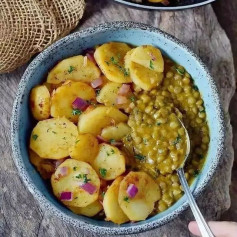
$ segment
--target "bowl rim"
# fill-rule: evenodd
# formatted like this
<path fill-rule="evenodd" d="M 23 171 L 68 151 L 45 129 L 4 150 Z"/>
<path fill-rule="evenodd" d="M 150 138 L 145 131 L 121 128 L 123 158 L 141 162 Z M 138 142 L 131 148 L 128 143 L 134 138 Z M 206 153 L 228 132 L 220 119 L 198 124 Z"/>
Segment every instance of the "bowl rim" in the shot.
<path fill-rule="evenodd" d="M 206 74 L 211 87 L 215 102 L 216 112 L 218 115 L 220 126 L 220 133 L 218 139 L 218 153 L 208 170 L 206 177 L 193 192 L 194 197 L 197 198 L 202 193 L 213 176 L 219 163 L 224 150 L 225 128 L 224 115 L 218 93 L 216 84 L 209 71 L 202 61 L 188 46 L 173 36 L 157 28 L 146 24 L 129 21 L 122 22 L 120 21 L 114 21 L 100 24 L 95 26 L 84 29 L 69 35 L 61 39 L 50 46 L 38 55 L 29 65 L 23 75 L 19 84 L 16 96 L 14 101 L 11 122 L 11 141 L 13 157 L 14 162 L 18 170 L 18 172 L 25 185 L 39 203 L 42 208 L 59 217 L 67 223 L 85 230 L 99 234 L 132 234 L 147 231 L 161 226 L 169 222 L 180 215 L 187 209 L 188 205 L 187 199 L 185 198 L 184 203 L 175 210 L 158 220 L 154 220 L 134 226 L 126 226 L 106 227 L 92 224 L 82 220 L 76 219 L 68 215 L 61 210 L 53 203 L 48 200 L 39 190 L 31 179 L 26 168 L 21 160 L 22 158 L 20 150 L 18 133 L 19 129 L 19 115 L 21 108 L 21 101 L 24 96 L 24 91 L 29 81 L 31 73 L 37 68 L 42 59 L 43 59 L 51 54 L 51 50 L 61 46 L 64 42 L 73 41 L 77 38 L 84 37 L 89 37 L 100 32 L 118 29 L 123 30 L 135 29 L 140 30 L 144 30 L 161 35 L 182 47 L 185 50 L 196 59 L 199 65 Z"/>
<path fill-rule="evenodd" d="M 113 0 L 116 2 L 123 5 L 134 8 L 144 10 L 152 10 L 167 11 L 171 11 L 184 10 L 199 7 L 209 4 L 215 1 L 217 0 L 205 0 L 199 3 L 189 4 L 190 5 L 176 6 L 156 6 L 140 4 L 133 2 L 128 2 L 124 0 Z"/>

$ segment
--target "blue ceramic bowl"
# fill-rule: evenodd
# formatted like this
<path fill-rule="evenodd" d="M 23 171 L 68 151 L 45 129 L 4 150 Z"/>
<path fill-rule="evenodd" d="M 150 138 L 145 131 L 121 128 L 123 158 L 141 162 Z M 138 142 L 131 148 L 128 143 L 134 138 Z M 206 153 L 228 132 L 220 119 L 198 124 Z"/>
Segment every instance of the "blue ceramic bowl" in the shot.
<path fill-rule="evenodd" d="M 78 227 L 101 234 L 126 234 L 142 232 L 155 228 L 165 224 L 183 212 L 189 206 L 185 197 L 183 197 L 171 207 L 165 211 L 144 221 L 119 225 L 74 214 L 61 204 L 56 199 L 29 161 L 28 152 L 28 144 L 31 131 L 34 124 L 29 108 L 29 95 L 32 88 L 45 80 L 48 72 L 58 61 L 71 56 L 79 54 L 84 50 L 98 44 L 102 44 L 111 41 L 119 41 L 128 43 L 134 45 L 151 44 L 162 50 L 164 54 L 185 67 L 192 76 L 200 90 L 204 100 L 210 129 L 210 146 L 206 162 L 200 175 L 194 182 L 191 187 L 195 197 L 201 193 L 210 180 L 218 165 L 223 150 L 224 132 L 223 119 L 221 107 L 216 86 L 207 69 L 199 58 L 185 45 L 173 37 L 153 27 L 142 24 L 130 22 L 114 22 L 99 25 L 70 35 L 58 41 L 38 55 L 30 64 L 24 74 L 20 83 L 14 104 L 13 113 L 11 121 L 11 138 L 14 161 L 19 171 L 20 176 L 29 190 L 39 202 L 42 207 L 60 218 L 64 221 Z"/>

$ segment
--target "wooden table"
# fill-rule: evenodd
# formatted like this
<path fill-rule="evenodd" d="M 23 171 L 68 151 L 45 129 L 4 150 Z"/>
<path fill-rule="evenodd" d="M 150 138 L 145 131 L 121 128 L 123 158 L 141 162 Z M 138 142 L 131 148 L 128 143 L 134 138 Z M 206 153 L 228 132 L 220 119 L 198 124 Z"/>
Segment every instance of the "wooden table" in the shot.
<path fill-rule="evenodd" d="M 211 5 L 189 10 L 174 12 L 157 12 L 141 11 L 129 8 L 116 4 L 110 0 L 88 0 L 87 10 L 81 25 L 77 30 L 83 28 L 106 21 L 124 20 L 128 20 L 146 23 L 157 27 L 175 36 L 187 44 L 205 61 L 218 85 L 226 116 L 227 125 L 226 148 L 221 164 L 212 181 L 198 201 L 200 207 L 207 219 L 215 219 L 220 217 L 222 213 L 228 209 L 230 205 L 229 188 L 231 171 L 233 160 L 233 150 L 231 145 L 232 137 L 232 130 L 229 123 L 228 109 L 230 101 L 235 91 L 234 68 L 230 43 L 225 33 L 220 26 Z M 25 187 L 21 181 L 15 167 L 11 156 L 10 139 L 9 133 L 11 112 L 12 105 L 19 81 L 26 67 L 26 65 L 9 74 L 0 75 L 0 85 L 1 101 L 0 112 L 1 116 L 0 125 L 0 150 L 1 154 L 0 165 L 0 182 L 1 186 L 0 197 L 0 206 L 1 210 L 0 219 L 0 236 L 24 237 L 39 236 L 45 237 L 68 236 L 96 236 L 96 235 L 79 230 L 57 219 L 49 214 L 46 210 L 42 210 L 32 196 Z M 167 236 L 171 237 L 184 236 L 189 236 L 187 229 L 188 222 L 193 219 L 191 212 L 188 209 L 183 215 L 159 229 L 136 235 L 137 236 Z"/>

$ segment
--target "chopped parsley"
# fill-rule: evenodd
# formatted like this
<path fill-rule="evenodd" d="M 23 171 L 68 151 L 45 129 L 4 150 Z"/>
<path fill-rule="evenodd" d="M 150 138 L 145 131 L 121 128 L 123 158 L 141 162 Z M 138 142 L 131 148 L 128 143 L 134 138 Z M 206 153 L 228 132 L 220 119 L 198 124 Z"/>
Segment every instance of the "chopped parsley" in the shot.
<path fill-rule="evenodd" d="M 176 70 L 180 75 L 184 75 L 185 71 L 185 69 L 181 69 L 177 67 L 176 66 Z"/>
<path fill-rule="evenodd" d="M 159 122 L 158 121 L 156 125 L 159 126 L 162 124 Z"/>
<path fill-rule="evenodd" d="M 145 159 L 145 156 L 139 154 L 135 154 L 134 156 L 136 159 L 141 161 Z"/>
<path fill-rule="evenodd" d="M 66 140 L 66 137 L 61 138 L 64 140 Z"/>
<path fill-rule="evenodd" d="M 84 184 L 85 183 L 89 183 L 88 182 L 92 180 L 90 179 L 88 179 L 87 176 L 89 174 L 79 174 L 76 176 L 75 177 L 79 179 L 83 179 Z M 74 166 L 73 170 L 75 168 Z"/>
<path fill-rule="evenodd" d="M 104 199 L 105 194 L 104 190 L 101 194 Z"/>
<path fill-rule="evenodd" d="M 82 111 L 78 109 L 73 109 L 72 111 L 72 115 L 78 115 L 82 114 Z"/>
<path fill-rule="evenodd" d="M 69 74 L 73 72 L 75 69 L 75 67 L 71 66 L 70 66 L 68 70 L 68 72 Z"/>
<path fill-rule="evenodd" d="M 180 135 L 178 135 L 173 143 L 174 145 L 178 144 L 181 140 L 181 139 Z"/>
<path fill-rule="evenodd" d="M 37 134 L 33 134 L 32 137 L 33 140 L 37 140 L 38 136 Z"/>
<path fill-rule="evenodd" d="M 130 134 L 126 136 L 126 139 L 129 143 L 132 139 L 132 138 Z"/>
<path fill-rule="evenodd" d="M 105 61 L 109 67 L 110 63 L 110 62 L 118 68 L 124 75 L 125 76 L 129 76 L 130 74 L 129 69 L 127 69 L 118 64 L 119 63 L 120 55 L 117 56 L 118 59 L 114 58 L 116 57 L 112 57 L 111 56 L 110 61 L 111 62 Z"/>
<path fill-rule="evenodd" d="M 99 171 L 102 177 L 104 178 L 106 176 L 107 172 L 108 171 L 104 168 L 100 168 Z"/>
<path fill-rule="evenodd" d="M 108 141 L 112 144 L 116 142 L 116 140 L 115 139 L 111 139 Z"/>
<path fill-rule="evenodd" d="M 77 169 L 77 167 L 73 167 L 73 170 L 76 171 Z"/>
<path fill-rule="evenodd" d="M 153 62 L 154 61 L 150 60 L 150 65 L 149 65 L 151 69 L 155 70 L 154 69 L 154 67 Z"/>
<path fill-rule="evenodd" d="M 136 97 L 135 96 L 131 96 L 130 99 L 133 103 L 134 102 L 136 101 Z"/>
<path fill-rule="evenodd" d="M 198 87 L 195 85 L 193 85 L 193 89 L 196 91 L 199 91 Z"/>
<path fill-rule="evenodd" d="M 81 140 L 76 140 L 75 143 L 76 144 Z"/>
<path fill-rule="evenodd" d="M 111 154 L 114 154 L 115 152 L 112 148 L 111 150 Z"/>
<path fill-rule="evenodd" d="M 129 202 L 129 197 L 127 196 L 125 196 L 123 200 L 127 202 Z"/>
<path fill-rule="evenodd" d="M 52 131 L 52 133 L 57 134 L 55 131 Z"/>
<path fill-rule="evenodd" d="M 107 150 L 106 152 L 107 156 L 110 156 L 110 154 Z"/>
<path fill-rule="evenodd" d="M 97 97 L 100 93 L 101 89 L 97 89 L 95 90 Z"/>
<path fill-rule="evenodd" d="M 143 138 L 143 142 L 146 146 L 148 140 L 145 138 Z"/>
<path fill-rule="evenodd" d="M 195 170 L 193 176 L 196 177 L 199 175 L 200 171 L 199 170 Z"/>

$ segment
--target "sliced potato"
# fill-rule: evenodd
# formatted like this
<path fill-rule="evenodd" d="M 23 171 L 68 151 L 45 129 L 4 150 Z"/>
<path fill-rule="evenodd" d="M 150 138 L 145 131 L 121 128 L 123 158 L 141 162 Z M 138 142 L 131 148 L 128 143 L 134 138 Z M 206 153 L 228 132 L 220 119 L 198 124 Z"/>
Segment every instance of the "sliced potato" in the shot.
<path fill-rule="evenodd" d="M 94 135 L 100 135 L 102 129 L 113 124 L 116 124 L 120 122 L 126 122 L 128 118 L 127 115 L 124 114 L 119 110 L 113 107 L 99 106 L 99 107 L 87 109 L 79 118 L 78 125 L 79 133 L 83 134 L 86 133 L 90 133 Z"/>
<path fill-rule="evenodd" d="M 121 83 L 126 83 L 131 82 L 130 76 L 129 75 L 129 71 L 125 68 L 124 63 L 124 57 L 129 50 L 131 50 L 131 49 L 128 45 L 124 43 L 114 42 L 110 42 L 102 45 L 96 49 L 94 56 L 97 63 L 104 74 L 109 80 L 114 82 Z"/>
<path fill-rule="evenodd" d="M 128 217 L 130 220 L 135 221 L 145 220 L 147 218 L 154 208 L 154 203 L 160 199 L 161 193 L 158 185 L 149 175 L 144 172 L 135 172 L 131 171 L 128 175 L 124 177 L 120 184 L 119 193 L 118 198 L 119 204 L 123 211 Z M 127 191 L 129 184 L 134 184 L 138 190 L 137 194 L 132 198 L 128 195 Z"/>
<path fill-rule="evenodd" d="M 32 132 L 30 139 L 30 148 L 35 152 L 42 158 L 56 159 L 60 159 L 69 156 L 69 149 L 75 142 L 78 135 L 78 131 L 76 126 L 71 122 L 65 118 L 51 118 L 53 119 L 44 120 L 37 123 Z"/>
<path fill-rule="evenodd" d="M 159 85 L 162 81 L 163 77 L 163 73 L 161 72 L 157 72 L 148 68 L 145 67 L 132 61 L 131 60 L 131 55 L 133 52 L 133 50 L 129 51 L 131 52 L 128 52 L 125 58 L 125 64 L 128 69 L 129 67 L 130 75 L 132 80 L 135 84 L 136 85 L 145 90 L 149 90 Z"/>
<path fill-rule="evenodd" d="M 93 167 L 102 179 L 107 180 L 112 180 L 124 173 L 126 168 L 125 167 L 125 158 L 124 156 L 118 148 L 108 144 L 103 143 L 99 145 L 99 152 L 94 161 L 92 165 Z"/>
<path fill-rule="evenodd" d="M 111 221 L 117 224 L 121 224 L 126 222 L 129 221 L 128 217 L 126 216 L 120 207 L 118 201 L 118 195 L 120 182 L 121 182 L 123 178 L 121 175 L 120 177 L 116 178 L 106 192 L 104 197 L 103 204 L 104 209 L 106 217 L 106 220 Z"/>
<path fill-rule="evenodd" d="M 118 124 L 113 126 L 109 126 L 103 129 L 101 133 L 101 135 L 104 139 L 108 140 L 115 139 L 117 141 L 123 140 L 122 139 L 123 137 L 130 133 L 130 128 L 127 124 L 123 123 L 118 123 Z"/>
<path fill-rule="evenodd" d="M 106 105 L 107 106 L 115 106 L 116 104 L 116 99 L 118 95 L 118 92 L 122 84 L 113 82 L 108 82 L 101 90 L 99 94 L 96 98 L 99 103 L 102 103 Z"/>
<path fill-rule="evenodd" d="M 102 204 L 97 200 L 96 201 L 92 203 L 85 207 L 78 207 L 68 206 L 69 209 L 76 214 L 80 215 L 89 216 L 87 217 L 92 217 L 99 213 L 103 208 Z"/>
<path fill-rule="evenodd" d="M 90 83 L 92 81 L 96 79 L 100 76 L 100 71 L 98 67 L 91 61 L 85 56 L 79 55 L 78 56 L 74 56 L 69 58 L 67 58 L 58 63 L 49 73 L 47 78 L 47 82 L 53 84 L 58 84 L 67 80 L 79 81 L 84 82 Z"/>
<path fill-rule="evenodd" d="M 54 172 L 55 170 L 55 166 L 51 160 L 43 159 L 36 154 L 35 152 L 30 149 L 29 151 L 29 155 L 30 161 L 36 168 L 38 172 L 39 172 L 43 179 L 49 179 Z"/>
<path fill-rule="evenodd" d="M 93 88 L 86 84 L 87 83 L 80 82 L 66 81 L 61 87 L 57 88 L 52 97 L 51 102 L 51 116 L 54 117 L 65 117 L 69 119 L 71 121 L 76 123 L 78 120 L 79 114 L 73 113 L 73 109 L 72 104 L 74 100 L 78 97 L 79 97 L 85 100 L 95 100 L 96 96 L 94 91 Z"/>
<path fill-rule="evenodd" d="M 74 145 L 69 149 L 69 153 L 70 157 L 74 159 L 91 163 L 93 162 L 95 158 L 98 153 L 99 149 L 98 141 L 93 135 L 89 134 L 81 134 L 83 135 L 79 135 L 76 140 Z"/>
<path fill-rule="evenodd" d="M 51 179 L 51 183 L 54 195 L 60 200 L 61 193 L 66 192 L 72 192 L 72 201 L 66 200 L 68 201 L 61 200 L 64 204 L 68 206 L 81 207 L 86 207 L 94 202 L 98 199 L 100 184 L 100 180 L 94 169 L 88 164 L 84 162 L 72 159 L 68 159 L 56 168 L 55 174 L 52 175 Z M 82 188 L 80 187 L 87 182 L 94 186 L 97 189 L 91 194 Z M 67 174 L 61 176 L 61 168 L 66 166 L 67 170 Z"/>
<path fill-rule="evenodd" d="M 131 61 L 132 61 L 156 72 L 163 72 L 164 70 L 164 62 L 163 57 L 160 50 L 157 48 L 151 45 L 143 45 L 134 49 L 132 53 L 131 54 Z"/>
<path fill-rule="evenodd" d="M 32 89 L 30 95 L 30 106 L 33 117 L 37 120 L 43 120 L 49 118 L 50 114 L 50 94 L 48 88 L 44 85 L 39 85 L 41 86 L 37 86 Z"/>

